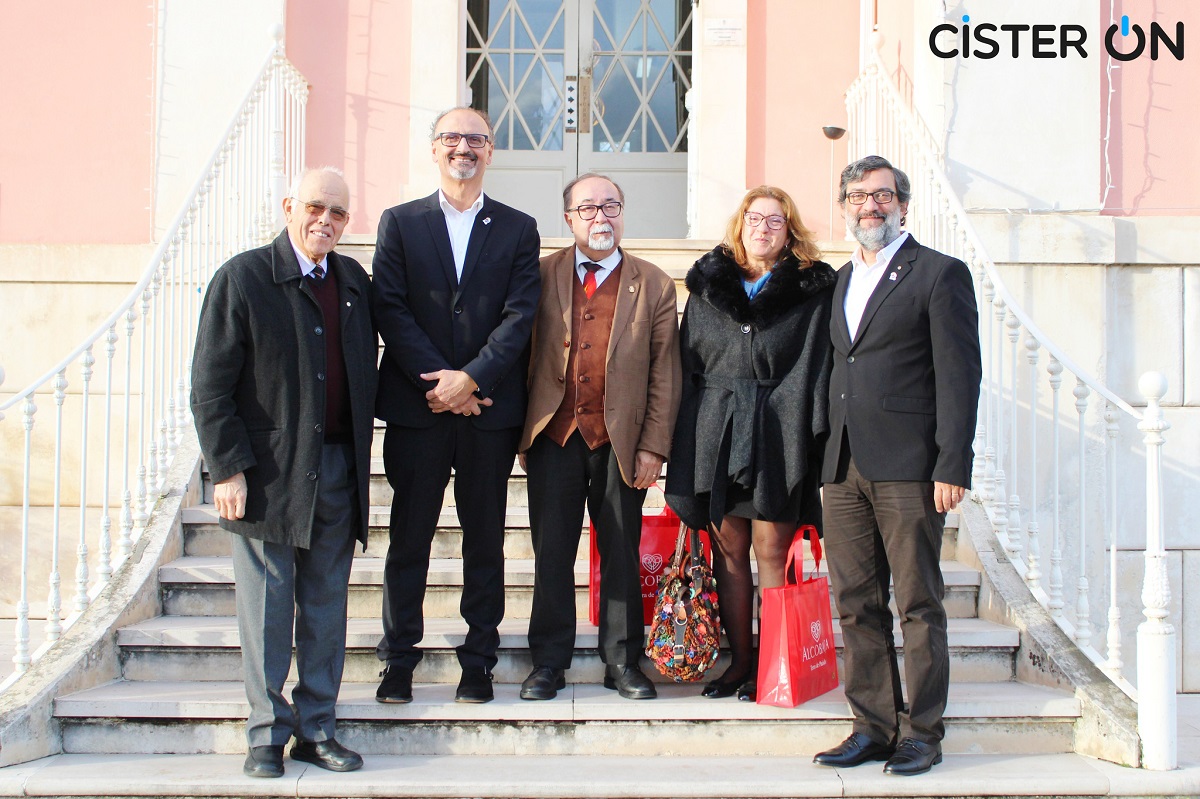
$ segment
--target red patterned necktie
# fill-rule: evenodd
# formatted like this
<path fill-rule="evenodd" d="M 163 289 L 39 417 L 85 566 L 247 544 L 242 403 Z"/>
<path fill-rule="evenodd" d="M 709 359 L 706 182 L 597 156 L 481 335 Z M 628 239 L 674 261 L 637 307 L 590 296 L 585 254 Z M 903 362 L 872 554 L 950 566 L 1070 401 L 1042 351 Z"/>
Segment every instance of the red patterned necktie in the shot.
<path fill-rule="evenodd" d="M 583 282 L 583 287 L 586 297 L 590 299 L 596 290 L 597 284 L 595 273 L 600 267 L 600 265 L 592 262 L 583 262 L 581 265 L 585 268 L 586 272 Z"/>

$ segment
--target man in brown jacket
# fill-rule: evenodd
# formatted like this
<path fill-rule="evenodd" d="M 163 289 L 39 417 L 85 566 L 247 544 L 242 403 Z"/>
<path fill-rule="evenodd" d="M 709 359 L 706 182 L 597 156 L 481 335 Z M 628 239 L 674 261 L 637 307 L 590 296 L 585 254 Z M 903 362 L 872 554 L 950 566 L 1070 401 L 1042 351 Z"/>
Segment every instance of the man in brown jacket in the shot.
<path fill-rule="evenodd" d="M 620 250 L 623 227 L 623 191 L 609 178 L 590 173 L 575 178 L 564 190 L 564 214 L 576 243 L 541 259 L 542 293 L 533 330 L 527 417 L 518 452 L 527 474 L 532 538 L 535 555 L 535 587 L 528 639 L 535 668 L 521 686 L 522 699 L 552 699 L 565 684 L 564 672 L 571 664 L 576 632 L 575 565 L 585 501 L 595 528 L 601 567 L 599 650 L 606 667 L 604 685 L 628 699 L 654 699 L 655 687 L 638 666 L 644 635 L 639 552 L 642 507 L 647 488 L 658 478 L 670 444 L 681 391 L 676 292 L 673 280 L 655 265 Z"/>

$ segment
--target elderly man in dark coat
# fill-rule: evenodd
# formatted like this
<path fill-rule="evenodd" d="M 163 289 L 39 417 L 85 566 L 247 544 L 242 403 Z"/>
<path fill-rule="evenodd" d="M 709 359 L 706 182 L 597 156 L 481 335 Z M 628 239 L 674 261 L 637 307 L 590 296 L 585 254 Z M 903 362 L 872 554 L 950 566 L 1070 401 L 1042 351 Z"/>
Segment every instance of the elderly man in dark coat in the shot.
<path fill-rule="evenodd" d="M 371 285 L 363 268 L 354 260 L 332 252 L 349 219 L 347 184 L 335 169 L 304 171 L 283 203 L 288 227 L 273 243 L 233 257 L 212 276 L 201 313 L 192 373 L 192 408 L 200 443 L 214 486 L 214 502 L 223 528 L 231 531 L 238 621 L 250 715 L 246 726 L 250 751 L 243 772 L 257 778 L 283 775 L 283 747 L 295 736 L 291 757 L 337 772 L 361 768 L 362 758 L 335 741 L 335 710 L 345 655 L 347 589 L 355 539 L 367 545 L 369 463 L 376 382 L 376 334 L 369 314 Z M 292 657 L 294 622 L 298 681 L 290 705 L 282 694 Z"/>

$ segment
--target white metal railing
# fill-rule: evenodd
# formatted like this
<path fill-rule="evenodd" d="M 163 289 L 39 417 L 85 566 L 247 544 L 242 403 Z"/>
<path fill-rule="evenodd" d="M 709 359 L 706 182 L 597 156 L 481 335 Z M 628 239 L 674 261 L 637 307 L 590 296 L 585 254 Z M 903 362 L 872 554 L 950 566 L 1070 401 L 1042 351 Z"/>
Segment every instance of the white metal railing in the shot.
<path fill-rule="evenodd" d="M 19 415 L 24 431 L 19 599 L 15 635 L 15 672 L 0 687 L 10 685 L 87 607 L 129 555 L 164 491 L 166 474 L 190 418 L 190 364 L 200 304 L 211 272 L 233 254 L 268 241 L 283 224 L 280 211 L 288 178 L 302 167 L 308 86 L 303 76 L 285 59 L 280 30 L 264 64 L 133 290 L 97 329 L 43 375 L 0 404 L 0 420 Z M 30 653 L 31 548 L 37 538 L 50 535 L 48 574 L 44 645 Z M 79 512 L 73 592 L 67 618 L 63 620 L 60 544 L 62 515 L 77 504 Z M 31 519 L 31 485 L 53 485 L 49 529 L 41 529 Z M 37 418 L 39 395 L 53 395 L 53 421 L 43 437 Z M 79 441 L 67 440 L 62 425 L 69 410 L 81 418 Z M 100 386 L 93 386 L 98 348 L 103 362 Z M 115 553 L 112 537 L 113 513 L 120 508 Z M 98 505 L 99 521 L 89 520 L 89 502 Z M 64 453 L 76 474 L 64 475 Z M 78 496 L 63 498 L 68 481 Z M 66 393 L 72 382 L 80 387 L 77 394 Z"/>
<path fill-rule="evenodd" d="M 884 156 L 913 179 L 913 200 L 907 216 L 907 229 L 922 243 L 963 260 L 976 276 L 984 373 L 974 447 L 973 497 L 984 506 L 997 539 L 1034 596 L 1078 646 L 1119 687 L 1138 702 L 1144 767 L 1162 769 L 1175 767 L 1175 630 L 1168 621 L 1169 584 L 1167 577 L 1162 521 L 1161 446 L 1166 428 L 1159 403 L 1166 391 L 1166 378 L 1156 373 L 1145 374 L 1138 385 L 1147 405 L 1140 411 L 1112 392 L 1048 338 L 1015 300 L 981 241 L 944 170 L 942 152 L 924 122 L 902 98 L 875 51 L 847 92 L 851 161 L 874 153 Z M 1141 603 L 1145 618 L 1137 633 L 1137 688 L 1126 678 L 1122 650 L 1117 555 L 1117 450 L 1122 415 L 1137 422 L 1146 451 L 1146 491 L 1145 572 Z M 1106 635 L 1093 637 L 1091 606 L 1096 596 L 1107 602 Z M 1063 378 L 1068 379 L 1076 413 L 1061 413 Z M 1089 455 L 1102 451 L 1103 469 L 1089 468 Z M 1103 574 L 1104 586 L 1094 594 L 1088 575 Z M 1040 352 L 1047 353 L 1043 376 L 1039 374 Z M 1064 498 L 1070 502 L 1071 518 L 1063 513 Z M 1064 580 L 1064 574 L 1074 575 L 1074 588 Z M 1136 441 L 1119 442 L 1132 451 Z M 1017 488 L 1027 491 L 1023 502 Z"/>

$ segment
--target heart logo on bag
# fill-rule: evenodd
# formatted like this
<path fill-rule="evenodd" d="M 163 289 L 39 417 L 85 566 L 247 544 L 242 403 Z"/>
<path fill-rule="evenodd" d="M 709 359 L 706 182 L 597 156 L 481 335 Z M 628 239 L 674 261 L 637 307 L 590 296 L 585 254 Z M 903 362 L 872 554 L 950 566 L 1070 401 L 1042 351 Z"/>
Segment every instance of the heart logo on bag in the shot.
<path fill-rule="evenodd" d="M 819 642 L 822 637 L 822 624 L 820 620 L 813 620 L 810 624 L 810 632 L 815 642 Z"/>
<path fill-rule="evenodd" d="M 663 565 L 663 556 L 657 552 L 653 554 L 646 554 L 642 555 L 642 565 L 652 574 L 658 573 L 661 569 Z"/>

